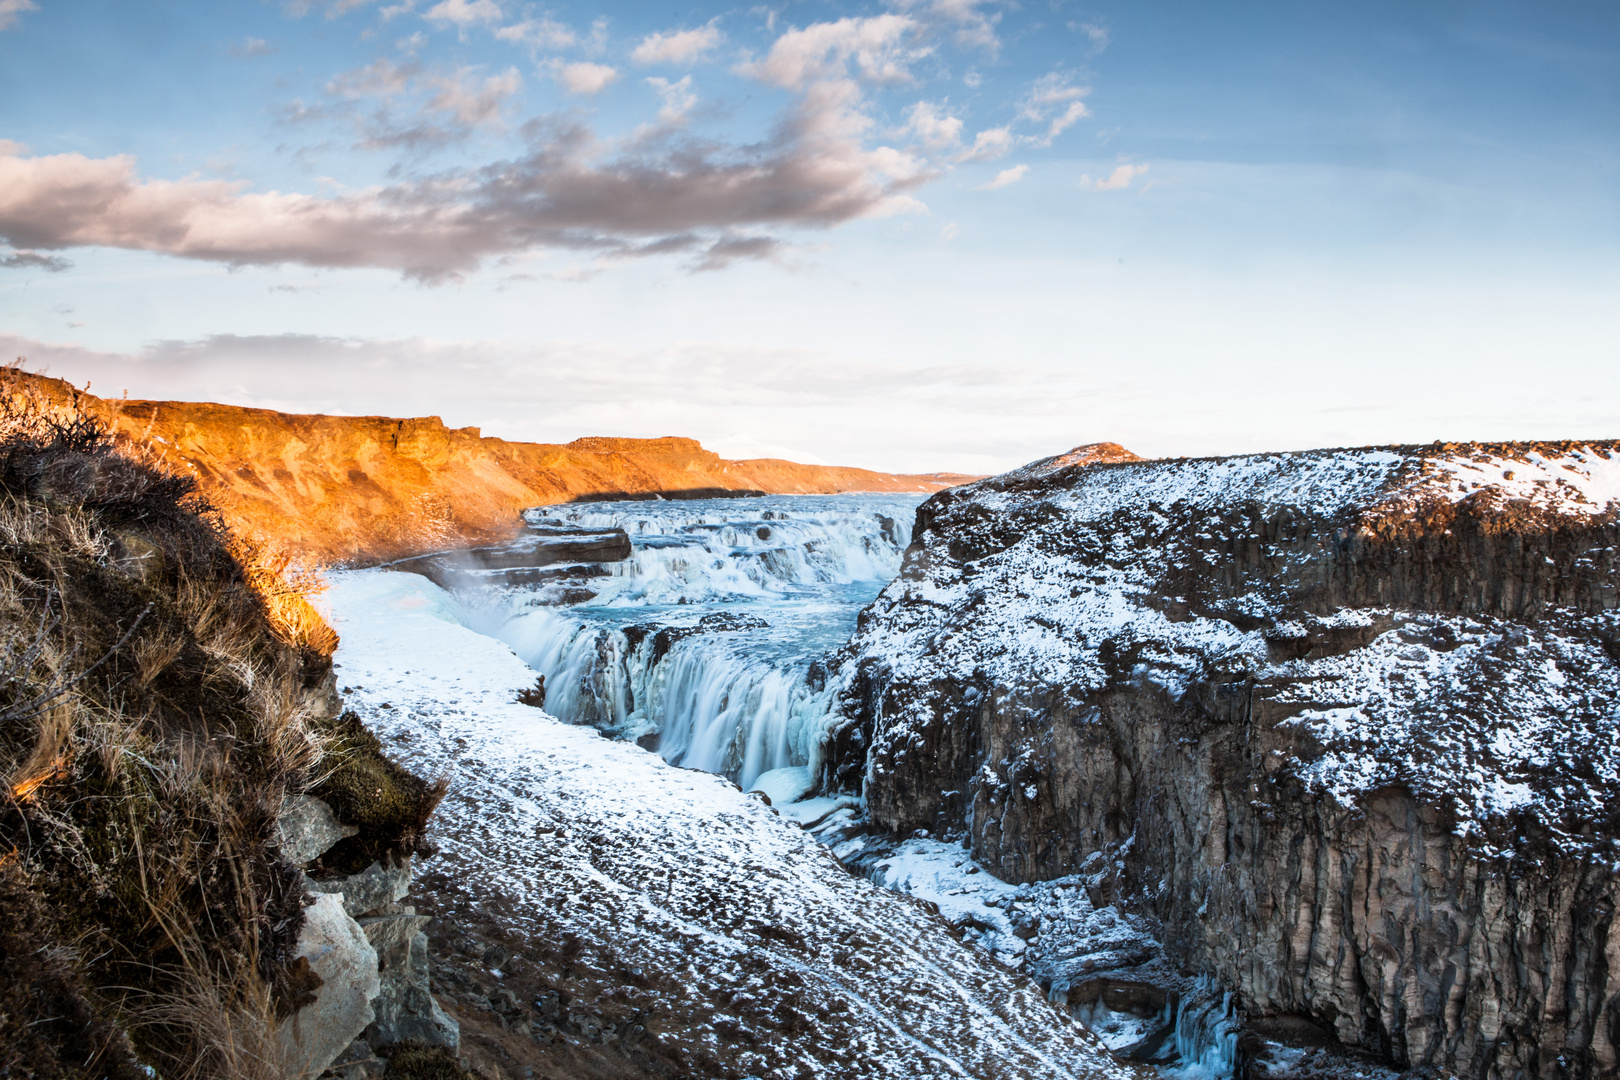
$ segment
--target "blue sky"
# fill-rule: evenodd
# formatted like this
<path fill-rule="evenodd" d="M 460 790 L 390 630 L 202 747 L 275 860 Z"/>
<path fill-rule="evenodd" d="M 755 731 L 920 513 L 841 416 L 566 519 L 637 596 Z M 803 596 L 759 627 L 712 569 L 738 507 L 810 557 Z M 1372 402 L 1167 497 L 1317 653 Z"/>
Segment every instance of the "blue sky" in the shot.
<path fill-rule="evenodd" d="M 737 6 L 447 0 L 161 3 L 0 0 L 0 347 L 100 391 L 351 413 L 428 414 L 516 439 L 565 440 L 585 434 L 691 434 L 731 456 L 773 455 L 900 469 L 996 470 L 1082 442 L 1113 438 L 1144 454 L 1196 454 L 1436 439 L 1615 436 L 1620 418 L 1620 11 L 1595 4 L 1080 3 L 937 0 Z"/>

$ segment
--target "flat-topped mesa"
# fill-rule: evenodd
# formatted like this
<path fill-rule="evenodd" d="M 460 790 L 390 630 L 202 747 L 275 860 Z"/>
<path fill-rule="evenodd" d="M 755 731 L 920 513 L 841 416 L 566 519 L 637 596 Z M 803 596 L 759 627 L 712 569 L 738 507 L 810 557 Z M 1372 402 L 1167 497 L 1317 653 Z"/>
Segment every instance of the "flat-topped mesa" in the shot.
<path fill-rule="evenodd" d="M 1606 1077 L 1620 1067 L 1620 927 L 1614 924 L 1620 820 L 1620 443 L 1431 444 L 1181 460 L 1034 466 L 938 494 L 923 504 L 901 574 L 866 612 L 831 677 L 844 679 L 843 722 L 826 740 L 823 783 L 863 791 L 873 821 L 894 831 L 964 832 L 976 858 L 1012 881 L 1069 875 L 1098 851 L 1120 866 L 1119 894 L 1163 921 L 1167 948 L 1190 972 L 1216 975 L 1251 1017 L 1306 1016 L 1344 1041 L 1395 1061 L 1480 1077 Z"/>
<path fill-rule="evenodd" d="M 512 442 L 484 436 L 477 427 L 449 428 L 437 417 L 407 418 L 302 415 L 210 403 L 104 400 L 61 381 L 10 369 L 0 393 L 29 394 L 95 415 L 110 426 L 119 439 L 171 469 L 197 477 L 199 489 L 239 532 L 316 561 L 368 563 L 399 559 L 456 546 L 487 545 L 512 539 L 521 531 L 520 511 L 538 505 L 607 498 L 706 497 L 763 493 L 929 492 L 974 478 L 947 474 L 907 475 L 761 459 L 729 462 L 690 438 L 581 438 L 565 445 Z"/>

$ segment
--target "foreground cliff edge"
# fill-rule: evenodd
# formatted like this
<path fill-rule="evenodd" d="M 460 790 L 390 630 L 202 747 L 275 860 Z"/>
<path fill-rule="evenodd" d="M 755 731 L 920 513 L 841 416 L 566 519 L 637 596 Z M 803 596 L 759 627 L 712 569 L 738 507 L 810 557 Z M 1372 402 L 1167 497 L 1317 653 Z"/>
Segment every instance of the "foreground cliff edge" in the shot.
<path fill-rule="evenodd" d="M 1401 1068 L 1485 1078 L 1614 1076 L 1620 1065 L 1620 929 L 1614 921 L 1620 860 L 1620 445 L 1602 443 L 1456 444 L 1075 466 L 1054 459 L 934 496 L 922 506 L 901 574 L 868 610 L 831 676 L 845 680 L 844 722 L 825 743 L 823 785 L 862 793 L 873 826 L 961 839 L 983 866 L 1014 883 L 1080 873 L 1098 905 L 1116 901 L 1158 923 L 1167 955 L 1183 972 L 1212 976 L 1230 992 L 1251 1033 L 1236 1065 L 1262 1075 L 1287 1063 L 1242 1060 L 1267 1032 L 1288 1031 L 1370 1053 Z M 1045 972 L 1054 996 L 1095 997 L 1098 980 L 1127 984 L 1139 974 L 1082 960 Z"/>
<path fill-rule="evenodd" d="M 344 1064 L 349 1077 L 411 1074 L 405 1064 L 429 1062 L 446 1079 L 463 1075 L 453 1057 L 458 1032 L 429 995 L 422 917 L 405 904 L 413 856 L 426 851 L 423 828 L 445 789 L 400 769 L 352 714 L 340 715 L 330 664 L 336 637 L 314 611 L 194 497 L 194 482 L 124 456 L 95 418 L 24 393 L 0 396 L 0 1075 L 44 1079 L 236 1077 L 293 1080 Z"/>
<path fill-rule="evenodd" d="M 930 492 L 975 478 L 954 474 L 891 474 L 847 467 L 806 465 L 775 459 L 725 460 L 690 438 L 582 438 L 565 445 L 514 442 L 482 436 L 477 428 L 448 429 L 436 416 L 406 419 L 291 414 L 222 404 L 96 398 L 64 381 L 6 368 L 0 394 L 21 390 L 94 417 L 130 449 L 173 472 L 194 478 L 200 491 L 239 531 L 303 559 L 324 563 L 370 564 L 452 547 L 505 541 L 521 530 L 520 511 L 537 505 L 602 498 L 678 498 L 759 493 Z"/>

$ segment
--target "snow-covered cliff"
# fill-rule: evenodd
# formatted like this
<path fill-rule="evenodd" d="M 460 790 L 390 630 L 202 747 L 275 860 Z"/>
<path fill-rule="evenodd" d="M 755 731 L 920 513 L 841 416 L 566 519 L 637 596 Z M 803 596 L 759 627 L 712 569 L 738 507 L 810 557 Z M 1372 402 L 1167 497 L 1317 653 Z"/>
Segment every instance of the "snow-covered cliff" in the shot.
<path fill-rule="evenodd" d="M 1190 971 L 1217 976 L 1250 1018 L 1299 1018 L 1395 1062 L 1480 1076 L 1605 1076 L 1618 1068 L 1620 931 L 1611 935 L 1620 798 L 1620 452 L 1614 443 L 1441 445 L 1077 466 L 1055 459 L 935 496 L 922 506 L 902 573 L 867 611 L 838 668 L 846 722 L 829 737 L 823 783 L 864 792 L 872 821 L 897 832 L 965 830 L 975 858 L 1010 881 L 1071 875 L 1097 851 L 1120 857 L 1119 895 L 1163 922 L 1165 949 Z"/>

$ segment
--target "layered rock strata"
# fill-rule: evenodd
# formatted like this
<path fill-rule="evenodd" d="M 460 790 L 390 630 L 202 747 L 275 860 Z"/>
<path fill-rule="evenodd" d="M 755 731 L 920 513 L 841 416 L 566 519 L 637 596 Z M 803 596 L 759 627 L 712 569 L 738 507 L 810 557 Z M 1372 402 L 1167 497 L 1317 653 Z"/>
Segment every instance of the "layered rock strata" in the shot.
<path fill-rule="evenodd" d="M 447 590 L 489 586 L 524 586 L 545 603 L 576 603 L 596 595 L 589 582 L 608 573 L 603 564 L 624 561 L 632 556 L 632 541 L 623 529 L 587 529 L 527 524 L 522 534 L 510 543 L 456 549 L 385 563 L 386 569 L 421 574 Z"/>
<path fill-rule="evenodd" d="M 845 722 L 828 737 L 824 784 L 863 792 L 872 822 L 895 832 L 962 830 L 975 858 L 1009 881 L 1029 882 L 1115 864 L 1098 903 L 1116 900 L 1159 921 L 1166 953 L 1189 973 L 1214 975 L 1256 1029 L 1296 1023 L 1403 1067 L 1481 1077 L 1612 1077 L 1620 1067 L 1620 927 L 1615 926 L 1620 791 L 1620 447 L 1613 443 L 1426 446 L 1079 466 L 1052 460 L 934 497 L 922 506 L 902 574 L 866 613 L 840 665 Z"/>

